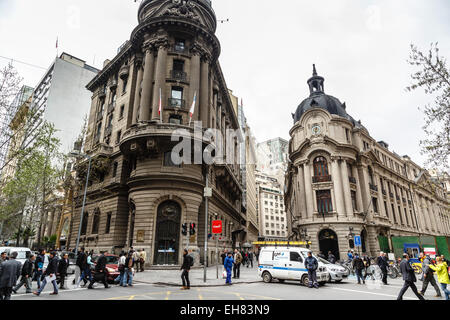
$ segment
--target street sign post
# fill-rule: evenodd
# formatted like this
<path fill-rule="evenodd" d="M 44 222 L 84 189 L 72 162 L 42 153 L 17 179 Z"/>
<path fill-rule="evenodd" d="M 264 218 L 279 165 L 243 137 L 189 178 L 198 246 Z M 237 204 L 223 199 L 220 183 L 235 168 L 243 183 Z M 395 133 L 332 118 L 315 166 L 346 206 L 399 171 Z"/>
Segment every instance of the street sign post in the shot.
<path fill-rule="evenodd" d="M 212 222 L 212 232 L 215 236 L 216 242 L 216 278 L 219 279 L 219 261 L 218 242 L 219 234 L 222 234 L 223 224 L 221 220 L 215 220 L 213 221 Z"/>
<path fill-rule="evenodd" d="M 354 237 L 354 241 L 355 247 L 359 248 L 358 249 L 358 253 L 359 253 L 359 249 L 362 245 L 361 244 L 361 236 L 356 236 Z"/>

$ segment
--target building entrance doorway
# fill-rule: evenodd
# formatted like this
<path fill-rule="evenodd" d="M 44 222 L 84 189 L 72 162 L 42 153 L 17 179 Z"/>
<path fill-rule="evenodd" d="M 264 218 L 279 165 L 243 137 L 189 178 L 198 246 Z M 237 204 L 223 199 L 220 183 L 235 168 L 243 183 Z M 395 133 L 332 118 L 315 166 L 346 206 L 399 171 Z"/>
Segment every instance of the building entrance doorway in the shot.
<path fill-rule="evenodd" d="M 327 229 L 325 229 L 319 232 L 319 247 L 323 254 L 327 256 L 329 251 L 331 251 L 338 261 L 339 259 L 340 261 L 340 254 L 339 249 L 338 238 L 336 234 L 333 230 Z"/>
<path fill-rule="evenodd" d="M 179 248 L 180 232 L 181 208 L 178 203 L 171 201 L 165 201 L 158 207 L 156 229 L 154 263 L 156 265 L 177 265 L 178 263 Z"/>

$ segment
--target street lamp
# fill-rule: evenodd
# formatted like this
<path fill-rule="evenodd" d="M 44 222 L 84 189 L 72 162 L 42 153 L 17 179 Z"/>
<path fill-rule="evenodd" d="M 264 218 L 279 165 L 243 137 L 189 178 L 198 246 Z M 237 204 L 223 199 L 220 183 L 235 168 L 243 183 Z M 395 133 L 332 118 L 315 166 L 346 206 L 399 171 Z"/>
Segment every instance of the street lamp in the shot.
<path fill-rule="evenodd" d="M 86 200 L 87 191 L 89 178 L 92 159 L 93 158 L 86 154 L 82 154 L 80 150 L 76 150 L 70 153 L 69 152 L 69 156 L 77 158 L 84 158 L 89 159 L 88 169 L 86 179 L 84 194 L 83 199 L 81 215 L 80 222 L 77 239 L 75 251 L 75 254 L 78 255 L 78 249 L 80 240 L 82 224 L 83 224 L 84 212 Z"/>

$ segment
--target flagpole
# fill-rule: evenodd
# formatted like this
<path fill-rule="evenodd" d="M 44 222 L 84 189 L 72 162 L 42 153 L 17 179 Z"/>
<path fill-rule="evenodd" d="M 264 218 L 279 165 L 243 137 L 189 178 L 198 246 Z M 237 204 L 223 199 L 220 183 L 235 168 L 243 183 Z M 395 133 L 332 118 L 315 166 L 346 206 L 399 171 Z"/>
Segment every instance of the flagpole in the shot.
<path fill-rule="evenodd" d="M 194 94 L 193 103 L 190 110 L 189 115 L 189 127 L 190 127 L 193 115 L 195 110 L 196 100 L 196 91 Z"/>

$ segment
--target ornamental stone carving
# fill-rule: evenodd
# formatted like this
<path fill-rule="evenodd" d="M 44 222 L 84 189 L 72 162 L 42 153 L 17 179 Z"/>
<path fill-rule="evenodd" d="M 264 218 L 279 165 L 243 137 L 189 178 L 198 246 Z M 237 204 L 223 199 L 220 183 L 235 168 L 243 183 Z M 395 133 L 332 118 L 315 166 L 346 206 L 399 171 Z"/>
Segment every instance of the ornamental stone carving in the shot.
<path fill-rule="evenodd" d="M 196 21 L 200 21 L 200 17 L 194 12 L 194 8 L 196 8 L 196 4 L 194 2 L 187 0 L 172 0 L 172 4 L 163 12 L 163 15 L 166 15 L 187 18 Z"/>

